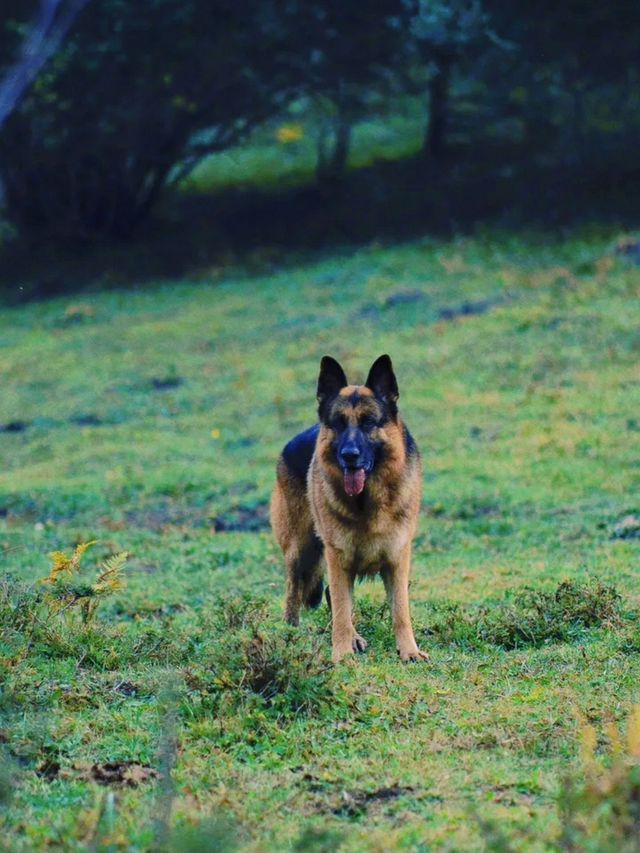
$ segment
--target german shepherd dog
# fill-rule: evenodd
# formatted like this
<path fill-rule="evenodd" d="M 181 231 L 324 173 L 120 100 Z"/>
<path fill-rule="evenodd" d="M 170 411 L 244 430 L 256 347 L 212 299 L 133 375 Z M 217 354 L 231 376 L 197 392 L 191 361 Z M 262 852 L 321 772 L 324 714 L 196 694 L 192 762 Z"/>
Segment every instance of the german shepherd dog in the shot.
<path fill-rule="evenodd" d="M 298 625 L 301 606 L 318 607 L 323 593 L 323 555 L 327 563 L 329 586 L 327 599 L 332 612 L 332 661 L 366 649 L 366 642 L 355 630 L 352 617 L 352 594 L 355 579 L 379 573 L 383 580 L 390 606 L 398 653 L 404 662 L 428 658 L 416 645 L 410 618 L 408 593 L 412 546 L 421 499 L 421 459 L 414 440 L 397 412 L 398 388 L 390 357 L 384 354 L 374 362 L 364 385 L 350 385 L 340 364 L 328 355 L 322 358 L 317 390 L 319 423 L 296 436 L 285 446 L 277 465 L 277 480 L 271 500 L 271 523 L 286 563 L 286 594 L 285 617 L 290 624 Z"/>

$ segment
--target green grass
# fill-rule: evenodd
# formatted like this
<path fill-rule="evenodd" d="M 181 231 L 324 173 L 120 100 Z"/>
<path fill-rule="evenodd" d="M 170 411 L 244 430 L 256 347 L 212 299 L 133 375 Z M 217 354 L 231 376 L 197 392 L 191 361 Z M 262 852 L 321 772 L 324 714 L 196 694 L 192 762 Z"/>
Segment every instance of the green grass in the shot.
<path fill-rule="evenodd" d="M 181 185 L 188 192 L 215 192 L 230 188 L 280 188 L 307 184 L 314 176 L 317 158 L 318 119 L 307 112 L 255 132 L 248 143 L 205 158 Z M 416 98 L 403 98 L 396 103 L 392 114 L 357 122 L 352 131 L 352 142 L 348 162 L 349 168 L 362 168 L 381 160 L 395 160 L 417 154 L 421 149 L 426 121 L 423 104 Z M 296 126 L 301 135 L 299 139 L 288 142 L 278 141 L 278 128 Z"/>
<path fill-rule="evenodd" d="M 250 851 L 481 850 L 515 836 L 516 849 L 558 849 L 560 830 L 558 795 L 567 774 L 579 773 L 581 720 L 592 723 L 605 747 L 607 723 L 624 720 L 638 697 L 640 635 L 637 628 L 639 541 L 623 517 L 640 514 L 639 420 L 640 270 L 611 255 L 612 235 L 585 234 L 562 242 L 504 236 L 370 248 L 270 276 L 168 282 L 130 291 L 103 291 L 3 310 L 0 314 L 1 422 L 17 430 L 0 432 L 0 544 L 6 576 L 0 590 L 0 750 L 0 834 L 7 849 L 238 849 Z M 371 644 L 354 664 L 331 668 L 327 609 L 305 616 L 299 633 L 282 625 L 283 561 L 264 522 L 277 454 L 290 435 L 313 422 L 317 364 L 325 351 L 339 358 L 356 380 L 382 351 L 392 353 L 400 383 L 401 408 L 424 454 L 424 505 L 415 552 L 412 594 L 415 629 L 431 662 L 404 666 L 396 659 L 380 582 L 357 589 L 359 629 Z M 38 580 L 50 572 L 49 552 L 95 539 L 80 580 L 92 581 L 97 563 L 114 552 L 129 551 L 125 588 L 101 600 L 94 620 L 84 624 L 75 607 L 58 614 Z M 140 785 L 98 785 L 94 765 L 133 761 Z"/>

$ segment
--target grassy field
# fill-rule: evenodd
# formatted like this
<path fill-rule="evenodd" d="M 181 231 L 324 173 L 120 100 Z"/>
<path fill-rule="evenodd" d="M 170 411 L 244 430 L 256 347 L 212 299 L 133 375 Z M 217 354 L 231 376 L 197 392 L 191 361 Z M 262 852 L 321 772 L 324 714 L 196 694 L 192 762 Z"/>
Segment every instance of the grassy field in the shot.
<path fill-rule="evenodd" d="M 640 269 L 612 253 L 615 234 L 581 234 L 568 239 L 493 237 L 370 248 L 268 276 L 166 282 L 131 291 L 98 291 L 0 311 L 0 554 L 0 686 L 0 834 L 6 849 L 332 851 L 531 849 L 620 850 L 630 776 L 598 776 L 627 721 L 638 696 L 640 637 L 638 622 Z M 305 616 L 298 632 L 282 624 L 283 563 L 268 528 L 267 507 L 277 455 L 289 436 L 314 421 L 317 367 L 325 351 L 339 358 L 356 380 L 382 351 L 392 354 L 399 379 L 402 410 L 424 457 L 424 506 L 416 545 L 412 586 L 414 626 L 430 663 L 404 666 L 397 660 L 380 582 L 359 586 L 356 624 L 370 646 L 354 663 L 331 668 L 327 607 Z M 77 575 L 63 571 L 52 584 L 38 582 L 51 572 L 51 553 L 93 540 Z M 94 581 L 103 559 L 127 550 L 121 589 L 115 573 Z M 631 720 L 628 752 L 637 752 L 636 725 Z"/>

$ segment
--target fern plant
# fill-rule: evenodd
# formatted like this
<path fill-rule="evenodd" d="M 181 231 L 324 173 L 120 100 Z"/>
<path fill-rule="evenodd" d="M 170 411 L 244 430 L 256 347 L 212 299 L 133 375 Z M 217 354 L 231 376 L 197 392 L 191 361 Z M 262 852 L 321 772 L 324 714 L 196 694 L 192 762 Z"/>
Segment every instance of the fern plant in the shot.
<path fill-rule="evenodd" d="M 60 613 L 77 608 L 85 625 L 92 621 L 101 599 L 123 588 L 122 572 L 128 558 L 128 553 L 124 551 L 111 556 L 100 564 L 98 574 L 92 583 L 81 582 L 77 577 L 81 568 L 82 559 L 85 553 L 92 545 L 96 544 L 95 540 L 90 542 L 78 544 L 70 557 L 61 551 L 56 551 L 51 554 L 52 564 L 49 575 L 41 580 L 48 588 L 45 597 L 45 601 L 52 611 Z"/>

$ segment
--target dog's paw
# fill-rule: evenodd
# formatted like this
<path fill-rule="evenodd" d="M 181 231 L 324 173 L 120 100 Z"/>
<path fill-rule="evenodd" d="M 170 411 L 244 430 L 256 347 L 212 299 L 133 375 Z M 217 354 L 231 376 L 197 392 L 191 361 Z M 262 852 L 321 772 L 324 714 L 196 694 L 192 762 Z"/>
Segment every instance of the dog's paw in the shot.
<path fill-rule="evenodd" d="M 363 654 L 367 647 L 367 641 L 361 636 L 354 631 L 350 640 L 342 642 L 338 645 L 334 645 L 332 653 L 332 659 L 335 664 L 345 659 L 353 659 L 354 654 Z"/>
<path fill-rule="evenodd" d="M 341 664 L 345 665 L 349 664 L 353 665 L 355 662 L 355 653 L 353 648 L 342 650 L 334 650 L 332 653 L 332 660 L 333 664 Z"/>
<path fill-rule="evenodd" d="M 410 662 L 429 661 L 429 655 L 416 647 L 415 648 L 405 649 L 399 649 L 398 652 L 400 659 L 404 662 Z"/>
<path fill-rule="evenodd" d="M 367 647 L 367 641 L 363 637 L 356 633 L 353 637 L 352 642 L 353 651 L 357 653 L 364 653 Z"/>

